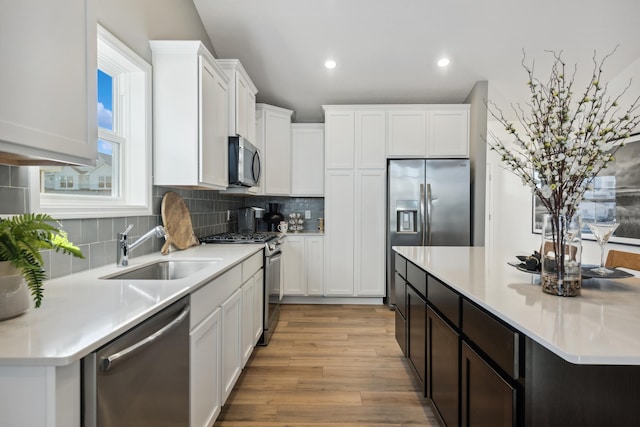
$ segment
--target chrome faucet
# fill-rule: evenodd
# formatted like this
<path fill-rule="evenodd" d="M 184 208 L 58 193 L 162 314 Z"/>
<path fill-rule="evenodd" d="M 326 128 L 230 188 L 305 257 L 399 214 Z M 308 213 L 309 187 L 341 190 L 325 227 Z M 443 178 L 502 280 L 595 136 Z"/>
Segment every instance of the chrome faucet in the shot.
<path fill-rule="evenodd" d="M 133 227 L 133 224 L 129 224 L 127 228 L 123 232 L 118 234 L 117 257 L 117 267 L 124 267 L 128 266 L 128 256 L 131 251 L 145 241 L 154 236 L 158 238 L 165 237 L 166 240 L 166 233 L 164 228 L 160 225 L 153 228 L 146 233 L 133 243 L 129 245 L 128 240 L 128 234 Z"/>

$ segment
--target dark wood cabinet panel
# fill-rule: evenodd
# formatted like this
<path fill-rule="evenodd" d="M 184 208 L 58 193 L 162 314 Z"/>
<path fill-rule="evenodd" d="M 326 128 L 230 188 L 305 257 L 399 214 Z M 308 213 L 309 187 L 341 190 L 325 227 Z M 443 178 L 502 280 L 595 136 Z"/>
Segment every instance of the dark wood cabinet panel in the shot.
<path fill-rule="evenodd" d="M 403 354 L 403 355 L 407 356 L 408 337 L 407 336 L 407 322 L 404 316 L 396 309 L 395 314 L 395 334 L 396 340 Z"/>
<path fill-rule="evenodd" d="M 526 342 L 525 399 L 524 403 L 525 419 L 525 426 L 530 427 L 546 426 L 583 427 L 619 426 L 630 427 L 640 425 L 640 415 L 638 415 L 638 405 L 640 401 L 640 365 L 579 365 L 568 362 L 527 337 Z"/>
<path fill-rule="evenodd" d="M 407 310 L 406 283 L 404 279 L 397 273 L 395 273 L 395 298 L 396 310 L 401 312 L 402 316 L 406 318 L 407 314 Z"/>
<path fill-rule="evenodd" d="M 403 257 L 397 254 L 395 254 L 395 270 L 398 274 L 404 278 L 408 277 L 407 276 L 407 260 Z"/>
<path fill-rule="evenodd" d="M 461 425 L 465 427 L 511 427 L 516 426 L 516 390 L 508 383 L 465 343 L 463 343 L 461 353 Z"/>
<path fill-rule="evenodd" d="M 463 321 L 462 328 L 463 333 L 480 349 L 488 356 L 502 369 L 514 379 L 518 379 L 520 375 L 519 368 L 519 334 L 473 304 L 464 299 L 463 304 L 462 317 Z"/>
<path fill-rule="evenodd" d="M 425 299 L 427 298 L 427 273 L 416 266 L 410 262 L 407 262 L 407 275 L 406 279 L 409 284 Z"/>
<path fill-rule="evenodd" d="M 407 305 L 408 315 L 407 319 L 408 335 L 408 344 L 407 355 L 419 378 L 423 385 L 426 385 L 426 335 L 427 331 L 426 322 L 426 300 L 421 297 L 411 286 L 407 286 Z M 426 394 L 426 387 L 424 391 Z"/>
<path fill-rule="evenodd" d="M 427 294 L 427 298 L 430 304 L 446 318 L 450 322 L 457 327 L 460 327 L 460 296 L 454 291 L 432 276 L 428 276 Z"/>
<path fill-rule="evenodd" d="M 437 411 L 447 427 L 459 426 L 459 364 L 460 358 L 459 349 L 460 343 L 459 334 L 453 329 L 434 311 L 429 307 L 427 311 L 427 327 L 428 345 L 427 349 L 428 367 L 427 373 L 428 379 L 428 395 L 432 401 Z"/>

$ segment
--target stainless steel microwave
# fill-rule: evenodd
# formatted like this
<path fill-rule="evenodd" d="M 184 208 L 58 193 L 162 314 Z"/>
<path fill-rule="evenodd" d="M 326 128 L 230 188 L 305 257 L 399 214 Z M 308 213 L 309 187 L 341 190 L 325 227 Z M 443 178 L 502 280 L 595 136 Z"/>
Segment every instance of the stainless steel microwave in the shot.
<path fill-rule="evenodd" d="M 261 173 L 261 162 L 259 150 L 247 140 L 240 136 L 230 136 L 228 149 L 229 165 L 229 186 L 244 187 L 251 187 L 259 185 Z"/>

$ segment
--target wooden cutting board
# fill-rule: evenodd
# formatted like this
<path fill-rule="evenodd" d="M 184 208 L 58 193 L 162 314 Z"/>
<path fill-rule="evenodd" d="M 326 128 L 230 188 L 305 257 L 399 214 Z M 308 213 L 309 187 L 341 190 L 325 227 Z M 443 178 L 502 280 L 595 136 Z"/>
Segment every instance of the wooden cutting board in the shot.
<path fill-rule="evenodd" d="M 161 253 L 166 255 L 169 251 L 170 245 L 173 245 L 176 249 L 183 250 L 199 244 L 198 240 L 194 233 L 189 211 L 183 199 L 176 192 L 167 192 L 163 197 L 161 207 L 161 211 L 162 219 L 167 236 L 166 241 L 161 250 Z"/>

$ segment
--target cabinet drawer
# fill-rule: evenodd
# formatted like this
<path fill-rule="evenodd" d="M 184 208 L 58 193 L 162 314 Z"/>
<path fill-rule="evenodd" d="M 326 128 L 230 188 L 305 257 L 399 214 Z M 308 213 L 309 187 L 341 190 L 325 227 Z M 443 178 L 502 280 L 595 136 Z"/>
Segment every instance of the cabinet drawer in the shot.
<path fill-rule="evenodd" d="M 407 276 L 407 262 L 405 258 L 398 254 L 395 254 L 395 270 L 398 274 L 404 278 L 408 277 Z"/>
<path fill-rule="evenodd" d="M 397 273 L 395 273 L 395 295 L 396 311 L 401 312 L 402 316 L 406 317 L 407 312 L 406 310 L 407 304 L 406 299 L 406 295 L 407 289 L 405 280 Z"/>
<path fill-rule="evenodd" d="M 463 302 L 463 319 L 462 328 L 463 332 L 468 338 L 472 342 L 514 379 L 518 379 L 519 375 L 519 334 L 473 304 L 465 300 Z"/>
<path fill-rule="evenodd" d="M 427 273 L 410 262 L 407 262 L 407 278 L 406 276 L 407 281 L 422 297 L 426 299 L 427 291 Z"/>
<path fill-rule="evenodd" d="M 428 302 L 434 307 L 454 325 L 460 328 L 460 296 L 455 292 L 438 280 L 431 276 L 428 276 Z"/>
<path fill-rule="evenodd" d="M 242 264 L 242 283 L 244 283 L 252 277 L 259 269 L 263 267 L 263 249 L 246 260 Z"/>
<path fill-rule="evenodd" d="M 195 291 L 191 295 L 191 305 L 190 328 L 193 328 L 203 320 L 236 291 L 241 286 L 242 269 L 241 265 L 237 265 L 230 270 Z"/>

